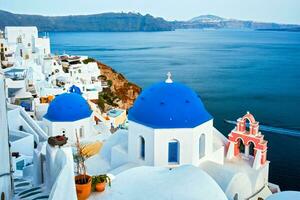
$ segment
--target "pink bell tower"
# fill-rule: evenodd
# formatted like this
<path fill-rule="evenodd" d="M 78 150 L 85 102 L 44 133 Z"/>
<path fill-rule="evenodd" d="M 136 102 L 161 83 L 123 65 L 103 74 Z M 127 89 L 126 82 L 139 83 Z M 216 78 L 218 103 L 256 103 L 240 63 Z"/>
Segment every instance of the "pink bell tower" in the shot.
<path fill-rule="evenodd" d="M 248 159 L 252 156 L 249 154 L 250 144 L 252 143 L 254 147 L 254 153 L 253 158 L 254 156 L 253 168 L 258 169 L 266 163 L 267 149 L 267 142 L 264 137 L 259 130 L 259 122 L 256 121 L 253 115 L 247 112 L 247 114 L 237 120 L 236 126 L 231 132 L 228 136 L 229 141 L 227 151 L 227 159 L 232 159 L 232 158 L 240 156 L 241 153 L 239 147 L 241 144 L 245 145 L 245 151 L 242 157 Z M 249 122 L 249 130 L 247 130 L 247 122 Z"/>

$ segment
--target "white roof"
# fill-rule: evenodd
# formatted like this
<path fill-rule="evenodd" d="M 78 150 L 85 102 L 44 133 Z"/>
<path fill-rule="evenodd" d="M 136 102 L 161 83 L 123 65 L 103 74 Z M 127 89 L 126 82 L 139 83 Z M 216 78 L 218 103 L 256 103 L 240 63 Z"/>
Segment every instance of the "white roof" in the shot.
<path fill-rule="evenodd" d="M 146 200 L 150 199 L 155 200 L 181 200 L 185 199 L 194 200 L 227 200 L 227 198 L 219 186 L 209 175 L 199 168 L 189 165 L 186 165 L 170 170 L 168 168 L 158 167 L 150 167 L 146 166 L 129 169 L 117 175 L 112 182 L 111 188 L 108 188 L 103 194 L 95 193 L 88 199 L 92 200 L 96 199 L 109 200 Z"/>
<path fill-rule="evenodd" d="M 283 191 L 285 192 L 280 192 L 272 195 L 265 200 L 295 200 L 300 199 L 300 192 L 296 191 Z"/>

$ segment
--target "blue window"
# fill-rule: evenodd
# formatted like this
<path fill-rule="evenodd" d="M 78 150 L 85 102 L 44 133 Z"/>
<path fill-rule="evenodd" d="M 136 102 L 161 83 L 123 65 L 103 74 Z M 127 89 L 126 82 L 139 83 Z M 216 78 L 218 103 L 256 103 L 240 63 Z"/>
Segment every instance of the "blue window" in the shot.
<path fill-rule="evenodd" d="M 16 165 L 16 170 L 23 170 L 23 169 L 25 165 L 25 164 L 24 160 L 21 160 L 17 162 Z"/>
<path fill-rule="evenodd" d="M 169 142 L 168 147 L 168 162 L 171 163 L 179 163 L 179 142 L 177 140 L 173 140 Z"/>
<path fill-rule="evenodd" d="M 140 138 L 140 156 L 144 161 L 145 157 L 145 141 L 143 137 L 141 135 Z"/>

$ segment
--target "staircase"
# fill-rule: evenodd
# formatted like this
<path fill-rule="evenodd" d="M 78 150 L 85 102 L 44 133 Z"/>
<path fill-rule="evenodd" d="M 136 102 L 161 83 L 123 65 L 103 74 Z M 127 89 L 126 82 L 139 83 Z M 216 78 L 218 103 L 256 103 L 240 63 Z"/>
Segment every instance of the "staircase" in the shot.
<path fill-rule="evenodd" d="M 45 200 L 49 198 L 49 194 L 44 190 L 43 186 L 39 186 L 35 187 L 33 185 L 30 181 L 20 178 L 15 178 L 14 181 L 14 189 L 15 187 L 14 194 L 14 200 Z"/>

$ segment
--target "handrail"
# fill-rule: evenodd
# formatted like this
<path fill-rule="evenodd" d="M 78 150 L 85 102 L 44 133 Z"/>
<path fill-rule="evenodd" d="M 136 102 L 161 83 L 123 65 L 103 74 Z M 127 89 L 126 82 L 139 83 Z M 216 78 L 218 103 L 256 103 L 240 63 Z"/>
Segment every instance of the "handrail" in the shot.
<path fill-rule="evenodd" d="M 45 139 L 46 141 L 48 137 L 47 135 L 44 131 L 44 130 L 40 128 L 40 126 L 35 123 L 31 117 L 29 117 L 29 116 L 24 109 L 20 108 L 20 113 L 21 115 L 24 119 L 31 127 L 38 135 L 40 138 L 41 139 L 45 141 Z"/>

